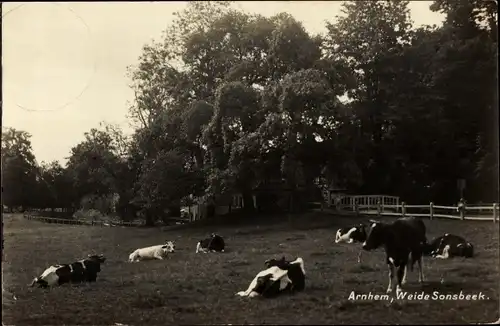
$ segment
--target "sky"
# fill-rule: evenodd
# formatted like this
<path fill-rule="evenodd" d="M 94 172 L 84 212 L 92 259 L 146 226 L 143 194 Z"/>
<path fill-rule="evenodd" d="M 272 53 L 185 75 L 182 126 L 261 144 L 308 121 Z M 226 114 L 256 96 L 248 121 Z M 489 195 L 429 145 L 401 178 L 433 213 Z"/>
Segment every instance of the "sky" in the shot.
<path fill-rule="evenodd" d="M 128 110 L 133 99 L 133 91 L 129 86 L 131 81 L 127 75 L 127 66 L 137 64 L 143 47 L 154 39 L 158 41 L 173 19 L 173 13 L 183 9 L 187 2 L 73 2 L 21 3 L 11 2 L 2 4 L 2 54 L 3 128 L 11 127 L 31 133 L 33 150 L 38 162 L 56 160 L 65 163 L 72 147 L 84 139 L 84 133 L 99 126 L 100 121 L 120 125 L 127 134 L 133 131 L 127 118 Z M 341 1 L 241 1 L 234 3 L 236 7 L 248 12 L 271 16 L 280 12 L 287 12 L 303 23 L 308 32 L 314 34 L 326 32 L 325 21 L 331 21 L 340 13 Z M 443 15 L 429 11 L 430 1 L 412 1 L 409 6 L 415 26 L 426 24 L 442 24 Z"/>

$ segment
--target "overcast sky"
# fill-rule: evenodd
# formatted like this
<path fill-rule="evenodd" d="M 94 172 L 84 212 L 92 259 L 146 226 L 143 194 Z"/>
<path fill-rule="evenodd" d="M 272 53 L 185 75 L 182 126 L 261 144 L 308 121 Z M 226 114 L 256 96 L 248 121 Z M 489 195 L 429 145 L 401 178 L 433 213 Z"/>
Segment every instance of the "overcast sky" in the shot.
<path fill-rule="evenodd" d="M 158 39 L 172 20 L 172 13 L 185 7 L 186 2 L 120 2 L 58 3 L 10 3 L 3 3 L 2 15 L 3 115 L 3 126 L 28 131 L 32 136 L 32 146 L 38 162 L 56 160 L 65 162 L 71 148 L 83 139 L 83 134 L 103 121 L 121 125 L 128 133 L 132 132 L 126 117 L 129 104 L 133 97 L 126 71 L 127 66 L 137 63 L 143 45 L 154 39 Z M 301 22 L 310 33 L 325 33 L 325 20 L 332 20 L 340 11 L 340 1 L 250 1 L 238 2 L 235 6 L 247 11 L 269 16 L 282 12 L 288 12 Z M 428 10 L 431 1 L 414 1 L 410 4 L 412 19 L 416 25 L 429 24 L 441 24 L 443 17 Z"/>

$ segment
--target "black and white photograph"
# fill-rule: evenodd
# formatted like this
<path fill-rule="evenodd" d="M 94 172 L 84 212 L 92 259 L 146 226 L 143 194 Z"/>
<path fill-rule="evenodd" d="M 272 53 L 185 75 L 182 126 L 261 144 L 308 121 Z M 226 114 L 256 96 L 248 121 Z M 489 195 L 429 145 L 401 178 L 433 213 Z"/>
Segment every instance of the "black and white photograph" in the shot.
<path fill-rule="evenodd" d="M 500 324 L 500 218 L 498 68 L 498 5 L 496 0 L 356 1 L 165 1 L 1 2 L 1 90 L 2 326 L 116 325 L 378 325 Z"/>

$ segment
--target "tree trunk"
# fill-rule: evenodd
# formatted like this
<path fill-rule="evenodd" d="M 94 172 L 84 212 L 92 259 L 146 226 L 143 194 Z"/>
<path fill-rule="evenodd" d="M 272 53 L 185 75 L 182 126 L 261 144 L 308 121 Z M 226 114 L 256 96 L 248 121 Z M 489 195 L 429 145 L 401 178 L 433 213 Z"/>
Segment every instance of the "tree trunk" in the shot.
<path fill-rule="evenodd" d="M 155 222 L 154 216 L 153 212 L 149 211 L 146 211 L 145 214 L 145 226 L 151 227 L 154 226 Z"/>
<path fill-rule="evenodd" d="M 251 191 L 244 191 L 243 193 L 242 191 L 243 203 L 243 210 L 246 212 L 254 212 L 253 197 Z"/>

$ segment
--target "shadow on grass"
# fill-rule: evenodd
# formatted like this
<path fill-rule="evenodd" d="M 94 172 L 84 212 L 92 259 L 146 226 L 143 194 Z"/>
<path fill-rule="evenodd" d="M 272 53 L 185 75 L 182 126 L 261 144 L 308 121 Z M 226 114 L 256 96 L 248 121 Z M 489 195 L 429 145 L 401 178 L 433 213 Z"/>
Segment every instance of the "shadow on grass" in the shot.
<path fill-rule="evenodd" d="M 310 257 L 316 257 L 333 256 L 338 255 L 338 253 L 337 252 L 329 251 L 327 252 L 314 252 L 310 254 Z"/>
<path fill-rule="evenodd" d="M 301 234 L 297 235 L 293 235 L 289 237 L 286 238 L 286 241 L 290 241 L 301 240 L 305 239 L 307 237 L 304 235 Z"/>
<path fill-rule="evenodd" d="M 247 266 L 252 265 L 247 261 L 231 261 L 226 264 L 226 268 L 237 267 L 243 266 Z"/>
<path fill-rule="evenodd" d="M 253 226 L 258 225 L 262 226 L 281 225 L 281 229 L 298 230 L 311 230 L 327 228 L 342 227 L 353 223 L 353 217 L 356 218 L 356 223 L 361 223 L 368 219 L 364 217 L 357 218 L 351 216 L 345 217 L 325 212 L 321 212 L 313 210 L 308 211 L 293 213 L 294 214 L 278 213 L 273 214 L 269 213 L 264 214 L 258 213 L 238 212 L 232 213 L 212 219 L 201 220 L 181 225 L 176 225 L 164 227 L 163 231 L 167 232 L 188 229 L 203 229 L 217 227 L 225 228 L 236 227 Z"/>
<path fill-rule="evenodd" d="M 242 236 L 251 235 L 255 235 L 268 234 L 276 232 L 276 229 L 272 228 L 263 228 L 255 227 L 255 228 L 244 230 L 238 230 L 233 234 Z"/>
<path fill-rule="evenodd" d="M 476 290 L 479 288 L 479 284 L 475 282 L 465 282 L 449 281 L 445 281 L 442 283 L 439 281 L 426 281 L 422 284 L 416 283 L 410 283 L 405 286 L 405 290 L 410 291 L 423 291 L 427 293 L 432 293 L 436 291 L 442 294 L 453 294 L 458 293 L 461 291 Z"/>
<path fill-rule="evenodd" d="M 373 267 L 370 265 L 366 265 L 361 263 L 361 264 L 354 265 L 349 271 L 352 273 L 361 273 L 378 271 L 381 269 Z"/>
<path fill-rule="evenodd" d="M 360 309 L 360 306 L 362 306 L 364 310 L 365 308 L 363 307 L 372 306 L 379 303 L 377 301 L 365 300 L 342 300 L 335 302 L 330 306 L 333 308 L 338 311 L 343 311 L 343 312 L 347 311 Z"/>
<path fill-rule="evenodd" d="M 146 295 L 144 294 L 139 294 L 137 298 L 133 301 L 132 305 L 136 308 L 143 309 L 155 309 L 153 308 L 163 307 L 167 305 L 167 301 L 165 298 L 165 296 L 157 291 L 158 292 L 151 293 Z M 172 296 L 171 299 L 173 299 Z"/>
<path fill-rule="evenodd" d="M 369 284 L 373 283 L 373 281 L 368 279 L 350 278 L 347 278 L 343 280 L 344 285 L 345 284 Z"/>

